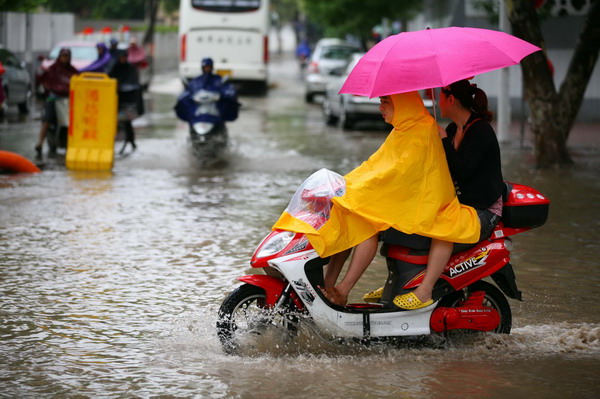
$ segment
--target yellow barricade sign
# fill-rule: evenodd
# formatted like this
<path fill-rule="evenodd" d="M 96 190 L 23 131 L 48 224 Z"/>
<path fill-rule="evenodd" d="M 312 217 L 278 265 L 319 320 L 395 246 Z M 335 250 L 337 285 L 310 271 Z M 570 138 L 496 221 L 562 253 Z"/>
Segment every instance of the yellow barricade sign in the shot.
<path fill-rule="evenodd" d="M 117 81 L 102 73 L 84 73 L 78 76 L 73 76 L 70 83 L 70 111 L 68 143 L 66 157 L 66 165 L 68 169 L 76 170 L 105 171 L 112 169 L 114 157 L 114 144 L 117 126 L 117 110 L 118 106 L 117 89 Z"/>

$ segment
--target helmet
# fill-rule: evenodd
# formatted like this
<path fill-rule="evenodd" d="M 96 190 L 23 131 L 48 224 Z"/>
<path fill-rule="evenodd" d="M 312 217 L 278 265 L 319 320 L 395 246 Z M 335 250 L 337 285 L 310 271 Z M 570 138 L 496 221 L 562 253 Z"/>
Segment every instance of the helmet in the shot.
<path fill-rule="evenodd" d="M 208 66 L 213 66 L 213 60 L 210 58 L 203 58 L 201 62 L 201 67 Z"/>

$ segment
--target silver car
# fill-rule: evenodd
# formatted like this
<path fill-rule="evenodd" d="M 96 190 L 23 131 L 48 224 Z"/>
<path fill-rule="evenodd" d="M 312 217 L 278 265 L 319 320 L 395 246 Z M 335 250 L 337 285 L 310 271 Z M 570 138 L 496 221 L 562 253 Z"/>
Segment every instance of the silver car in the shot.
<path fill-rule="evenodd" d="M 322 104 L 325 121 L 328 125 L 335 125 L 337 122 L 342 129 L 351 129 L 357 121 L 366 120 L 383 120 L 379 109 L 380 101 L 378 97 L 371 98 L 349 94 L 338 94 L 347 77 L 363 55 L 365 53 L 354 53 L 345 67 L 331 72 L 338 76 L 330 82 L 326 87 L 325 96 Z M 431 112 L 433 108 L 433 101 L 425 98 L 423 100 L 427 109 Z"/>
<path fill-rule="evenodd" d="M 305 96 L 306 102 L 312 102 L 316 94 L 324 94 L 328 83 L 337 77 L 331 74 L 340 68 L 344 67 L 352 54 L 361 50 L 358 48 L 340 39 L 332 38 L 325 38 L 318 41 L 307 68 L 305 83 Z"/>
<path fill-rule="evenodd" d="M 26 68 L 25 62 L 21 60 L 9 50 L 0 45 L 0 61 L 5 68 L 5 72 L 2 76 L 2 82 L 6 97 L 5 104 L 9 106 L 13 105 L 17 105 L 20 113 L 24 114 L 28 112 L 28 107 L 27 103 L 31 92 L 30 85 L 30 76 Z"/>
<path fill-rule="evenodd" d="M 353 53 L 345 68 L 341 68 L 333 72 L 337 76 L 327 85 L 324 99 L 322 104 L 325 120 L 328 125 L 333 125 L 338 122 L 342 129 L 351 129 L 356 121 L 365 119 L 380 120 L 382 119 L 379 109 L 380 99 L 377 97 L 370 99 L 366 97 L 347 94 L 338 94 L 347 77 L 364 53 Z"/>

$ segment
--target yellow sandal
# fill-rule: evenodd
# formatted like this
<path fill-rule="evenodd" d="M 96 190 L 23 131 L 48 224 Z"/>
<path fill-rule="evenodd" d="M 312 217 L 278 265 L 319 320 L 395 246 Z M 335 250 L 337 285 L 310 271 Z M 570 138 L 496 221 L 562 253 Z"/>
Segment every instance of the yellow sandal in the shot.
<path fill-rule="evenodd" d="M 403 295 L 399 295 L 394 298 L 393 303 L 398 307 L 402 309 L 411 310 L 419 309 L 433 304 L 433 300 L 430 300 L 423 303 L 418 298 L 412 291 L 408 293 Z"/>
<path fill-rule="evenodd" d="M 379 287 L 379 288 L 375 290 L 365 294 L 362 299 L 366 302 L 377 302 L 381 299 L 384 289 L 384 287 Z"/>

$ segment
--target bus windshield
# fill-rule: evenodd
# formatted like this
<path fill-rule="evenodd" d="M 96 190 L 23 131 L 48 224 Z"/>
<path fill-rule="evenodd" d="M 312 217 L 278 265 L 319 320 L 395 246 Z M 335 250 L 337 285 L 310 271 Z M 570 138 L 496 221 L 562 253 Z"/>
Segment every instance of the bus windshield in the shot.
<path fill-rule="evenodd" d="M 261 0 L 191 0 L 192 6 L 195 9 L 211 12 L 223 12 L 232 13 L 256 11 L 260 8 Z"/>

